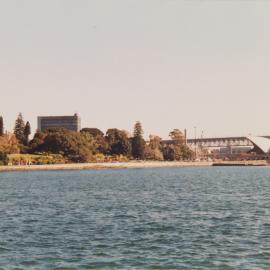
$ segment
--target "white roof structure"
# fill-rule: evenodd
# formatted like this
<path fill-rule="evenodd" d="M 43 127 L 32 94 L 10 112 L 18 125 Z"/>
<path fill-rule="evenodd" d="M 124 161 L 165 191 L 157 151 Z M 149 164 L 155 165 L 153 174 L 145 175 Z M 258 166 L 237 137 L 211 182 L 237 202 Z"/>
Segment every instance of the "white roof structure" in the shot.
<path fill-rule="evenodd" d="M 264 137 L 252 136 L 248 136 L 247 138 L 256 146 L 265 153 L 270 153 L 270 139 Z"/>

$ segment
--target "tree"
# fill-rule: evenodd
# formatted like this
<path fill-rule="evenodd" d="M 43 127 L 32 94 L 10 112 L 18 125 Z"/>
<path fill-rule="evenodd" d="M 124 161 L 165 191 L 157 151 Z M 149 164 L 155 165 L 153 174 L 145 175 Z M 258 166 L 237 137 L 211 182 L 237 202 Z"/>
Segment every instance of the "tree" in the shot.
<path fill-rule="evenodd" d="M 169 137 L 170 136 L 174 143 L 175 144 L 184 144 L 185 142 L 185 137 L 183 133 L 178 129 L 174 129 L 171 133 L 170 131 Z"/>
<path fill-rule="evenodd" d="M 15 123 L 14 132 L 14 133 L 16 137 L 19 142 L 19 143 L 24 144 L 25 140 L 25 125 L 22 114 L 20 113 L 17 118 Z"/>
<path fill-rule="evenodd" d="M 8 155 L 6 153 L 0 152 L 0 166 L 3 165 L 8 165 L 9 159 L 8 160 Z"/>
<path fill-rule="evenodd" d="M 179 130 L 178 129 L 174 129 L 169 135 L 172 139 L 172 143 L 163 147 L 163 153 L 165 160 L 171 160 L 169 161 L 178 160 L 176 161 L 192 159 L 191 158 L 193 157 L 193 152 L 185 142 L 185 137 L 183 133 Z"/>
<path fill-rule="evenodd" d="M 32 148 L 32 152 L 43 152 L 55 154 L 61 154 L 70 161 L 75 162 L 87 162 L 91 161 L 93 153 L 95 149 L 95 143 L 91 135 L 84 133 L 79 133 L 62 129 L 50 129 L 43 133 L 39 133 L 35 134 L 34 138 L 30 143 L 30 147 Z"/>
<path fill-rule="evenodd" d="M 0 136 L 3 136 L 4 134 L 4 121 L 2 116 L 0 116 Z"/>
<path fill-rule="evenodd" d="M 3 136 L 4 134 L 4 127 L 3 118 L 4 117 L 0 116 L 0 136 Z"/>
<path fill-rule="evenodd" d="M 175 149 L 174 145 L 164 145 L 163 149 L 163 153 L 164 159 L 168 161 L 172 161 L 176 160 Z"/>
<path fill-rule="evenodd" d="M 91 134 L 94 138 L 99 136 L 103 137 L 104 135 L 104 133 L 100 130 L 97 128 L 84 128 L 80 131 L 81 133 L 85 132 Z"/>
<path fill-rule="evenodd" d="M 106 140 L 108 144 L 108 150 L 109 154 L 114 155 L 123 155 L 129 157 L 131 153 L 131 144 L 127 135 L 126 132 L 118 129 L 109 129 L 106 133 Z"/>
<path fill-rule="evenodd" d="M 134 129 L 132 141 L 132 154 L 135 159 L 144 159 L 145 139 L 144 141 L 143 136 L 143 131 L 142 126 L 140 122 L 136 122 Z"/>
<path fill-rule="evenodd" d="M 150 138 L 149 144 L 145 145 L 145 151 L 144 149 L 145 158 L 149 160 L 160 160 L 160 161 L 164 160 L 163 154 L 162 151 L 161 138 L 158 136 L 150 135 L 149 140 Z"/>
<path fill-rule="evenodd" d="M 36 132 L 32 140 L 30 141 L 29 146 L 29 152 L 32 153 L 37 153 L 42 152 L 42 146 L 44 142 L 45 136 L 46 138 L 46 133 L 44 133 L 37 131 L 39 132 Z"/>
<path fill-rule="evenodd" d="M 31 127 L 29 122 L 27 120 L 26 126 L 25 124 L 24 134 L 25 144 L 28 145 L 29 143 L 29 136 L 31 133 Z"/>
<path fill-rule="evenodd" d="M 106 153 L 108 149 L 108 144 L 105 138 L 104 133 L 100 130 L 96 128 L 85 128 L 80 131 L 81 133 L 85 133 L 89 134 L 93 137 L 95 141 L 97 146 L 96 151 L 94 154 L 100 154 L 98 153 L 106 154 Z"/>
<path fill-rule="evenodd" d="M 0 152 L 6 154 L 14 154 L 19 153 L 19 147 L 18 142 L 14 134 L 4 134 L 4 135 L 0 137 Z"/>

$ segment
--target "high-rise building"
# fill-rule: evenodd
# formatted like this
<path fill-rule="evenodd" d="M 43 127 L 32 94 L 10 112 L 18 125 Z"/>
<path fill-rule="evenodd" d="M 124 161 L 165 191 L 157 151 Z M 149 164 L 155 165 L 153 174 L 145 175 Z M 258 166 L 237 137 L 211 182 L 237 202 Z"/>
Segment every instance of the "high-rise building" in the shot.
<path fill-rule="evenodd" d="M 38 130 L 42 132 L 43 132 L 48 129 L 53 128 L 63 128 L 72 131 L 76 131 L 76 132 L 80 131 L 81 127 L 81 120 L 77 113 L 76 115 L 70 116 L 39 116 L 38 119 Z"/>

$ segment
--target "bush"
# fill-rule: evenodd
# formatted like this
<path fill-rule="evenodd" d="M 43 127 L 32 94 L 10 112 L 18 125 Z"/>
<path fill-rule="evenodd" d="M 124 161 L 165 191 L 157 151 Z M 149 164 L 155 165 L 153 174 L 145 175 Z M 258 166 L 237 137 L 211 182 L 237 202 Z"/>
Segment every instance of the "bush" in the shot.
<path fill-rule="evenodd" d="M 68 160 L 71 162 L 88 162 L 92 160 L 93 153 L 96 147 L 95 142 L 91 135 L 85 132 L 81 133 L 74 132 L 62 129 L 52 129 L 44 133 L 37 133 L 34 138 L 30 143 L 31 153 L 35 153 L 44 152 L 52 154 L 60 154 L 64 156 Z"/>
<path fill-rule="evenodd" d="M 8 165 L 8 160 L 9 162 L 7 154 L 3 153 L 0 153 L 0 164 L 1 166 L 6 165 Z"/>

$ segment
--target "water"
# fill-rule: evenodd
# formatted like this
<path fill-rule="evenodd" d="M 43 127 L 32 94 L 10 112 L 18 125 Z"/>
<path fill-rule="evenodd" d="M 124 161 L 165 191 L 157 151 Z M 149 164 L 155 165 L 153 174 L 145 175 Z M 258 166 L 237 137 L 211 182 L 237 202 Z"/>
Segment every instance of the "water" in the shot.
<path fill-rule="evenodd" d="M 209 168 L 147 169 L 83 171 L 0 173 L 0 269 L 14 269 L 18 270 L 69 269 L 187 269 L 270 269 L 270 168 Z"/>

